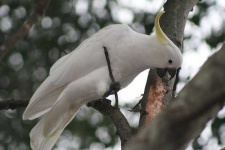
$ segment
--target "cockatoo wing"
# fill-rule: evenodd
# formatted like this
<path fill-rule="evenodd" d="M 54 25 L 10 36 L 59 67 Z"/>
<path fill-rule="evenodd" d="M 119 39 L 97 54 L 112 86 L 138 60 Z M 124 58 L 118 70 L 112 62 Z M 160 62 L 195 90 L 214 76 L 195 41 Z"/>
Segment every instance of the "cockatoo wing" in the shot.
<path fill-rule="evenodd" d="M 36 118 L 42 115 L 48 111 L 55 103 L 57 99 L 60 94 L 64 89 L 65 85 L 60 87 L 60 86 L 58 87 L 53 85 L 50 78 L 48 77 L 40 86 L 32 97 L 23 115 L 23 119 L 29 119 L 31 120 Z"/>
<path fill-rule="evenodd" d="M 52 80 L 49 76 L 41 85 L 34 94 L 30 100 L 29 109 L 26 109 L 25 113 L 24 114 L 24 119 L 28 119 L 26 118 L 32 119 L 36 118 L 40 116 L 49 110 L 53 105 L 60 94 L 64 89 L 65 85 L 61 86 L 55 86 L 55 84 L 52 84 Z M 50 75 L 63 63 L 67 60 L 69 56 L 72 56 L 68 54 L 59 59 L 51 68 L 50 71 Z M 45 102 L 43 106 L 42 100 L 45 100 Z M 34 108 L 34 105 L 36 109 L 32 109 Z"/>
<path fill-rule="evenodd" d="M 131 30 L 127 25 L 121 24 L 117 24 L 119 25 L 114 25 L 104 28 L 82 43 L 77 49 L 70 53 L 64 56 L 55 63 L 50 70 L 50 74 L 46 80 L 45 80 L 32 97 L 27 108 L 26 109 L 23 116 L 23 119 L 33 119 L 38 117 L 47 112 L 55 103 L 57 99 L 60 94 L 69 83 L 74 81 L 107 64 L 105 58 L 103 46 L 107 47 L 109 51 L 113 51 L 116 55 L 116 46 L 123 42 L 119 42 L 123 36 L 128 34 L 126 33 Z"/>
<path fill-rule="evenodd" d="M 106 66 L 101 68 L 94 71 L 86 76 L 72 82 L 66 87 L 60 95 L 56 103 L 49 112 L 45 114 L 45 115 L 41 120 L 32 130 L 30 134 L 31 141 L 31 145 L 33 150 L 50 150 L 53 146 L 64 129 L 70 122 L 74 117 L 81 106 L 91 100 L 97 99 L 101 98 L 102 93 L 106 92 L 109 87 L 110 80 L 108 76 L 103 76 L 108 71 Z M 99 74 L 103 75 L 101 79 L 97 78 Z"/>
<path fill-rule="evenodd" d="M 50 73 L 50 75 L 53 74 L 53 73 L 57 68 L 61 66 L 62 62 L 63 63 L 68 59 L 70 59 L 68 58 L 72 55 L 70 53 L 62 57 L 54 63 L 52 67 L 50 69 L 49 75 Z"/>

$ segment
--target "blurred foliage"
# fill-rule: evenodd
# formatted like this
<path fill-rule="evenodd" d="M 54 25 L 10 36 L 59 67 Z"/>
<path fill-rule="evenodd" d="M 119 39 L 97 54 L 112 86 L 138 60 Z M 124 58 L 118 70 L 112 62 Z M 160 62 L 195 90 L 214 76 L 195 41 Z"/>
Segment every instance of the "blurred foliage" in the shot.
<path fill-rule="evenodd" d="M 30 98 L 33 93 L 46 77 L 52 64 L 62 56 L 65 55 L 64 51 L 68 53 L 73 50 L 84 40 L 89 37 L 103 27 L 113 23 L 120 23 L 121 21 L 118 16 L 119 11 L 127 12 L 128 15 L 125 15 L 125 20 L 130 18 L 130 26 L 136 30 L 148 34 L 152 32 L 154 15 L 151 11 L 138 11 L 128 7 L 122 6 L 115 0 L 52 0 L 43 18 L 33 26 L 28 35 L 25 39 L 17 43 L 6 58 L 0 62 L 0 100 L 5 100 L 9 98 L 19 99 Z M 71 124 L 68 126 L 57 144 L 58 149 L 78 149 L 104 149 L 108 147 L 112 147 L 119 141 L 115 134 L 115 129 L 110 120 L 92 109 L 84 107 Z M 29 149 L 29 133 L 32 127 L 35 125 L 36 121 L 22 121 L 22 114 L 25 109 L 18 109 L 13 111 L 9 110 L 8 111 L 0 110 L 0 150 L 24 150 Z M 38 0 L 0 0 L 0 46 L 6 38 L 18 29 L 31 13 Z M 207 2 L 201 2 L 196 6 L 198 10 L 189 20 L 199 27 L 201 18 L 206 15 L 209 7 L 214 7 L 218 4 Z M 206 42 L 212 47 L 216 47 L 220 42 L 224 41 L 225 29 L 221 28 L 220 32 L 211 32 L 210 36 L 205 38 Z M 224 119 L 218 120 L 216 119 L 212 126 L 214 135 L 220 142 L 219 128 L 224 123 Z M 197 149 L 201 149 L 202 147 L 197 140 L 192 143 Z"/>
<path fill-rule="evenodd" d="M 53 0 L 49 5 L 44 17 L 34 25 L 25 39 L 16 44 L 9 55 L 0 64 L 0 100 L 5 100 L 8 98 L 21 99 L 31 97 L 32 94 L 47 76 L 49 70 L 53 63 L 66 53 L 73 50 L 84 40 L 96 32 L 101 28 L 109 24 L 118 23 L 118 20 L 112 17 L 112 8 L 117 5 L 117 1 L 108 1 L 102 0 L 98 1 L 68 0 Z M 65 133 L 62 137 L 66 137 L 67 141 L 71 141 L 74 137 L 76 141 L 74 145 L 61 139 L 57 146 L 59 150 L 62 144 L 67 149 L 103 149 L 106 147 L 114 146 L 118 141 L 115 129 L 113 125 L 109 119 L 102 116 L 97 112 L 90 108 L 81 111 L 73 122 L 66 128 L 70 131 Z M 29 149 L 29 133 L 32 127 L 35 125 L 36 121 L 22 121 L 22 114 L 25 109 L 18 109 L 14 111 L 0 111 L 0 149 L 16 150 L 14 149 L 24 150 Z M 0 2 L 0 45 L 12 33 L 18 29 L 31 13 L 38 1 L 24 0 L 4 0 Z M 137 25 L 142 26 L 140 23 L 145 22 L 146 17 L 153 15 L 144 13 L 140 14 L 136 13 L 134 19 Z M 153 20 L 146 24 L 146 29 L 150 33 L 153 26 Z"/>

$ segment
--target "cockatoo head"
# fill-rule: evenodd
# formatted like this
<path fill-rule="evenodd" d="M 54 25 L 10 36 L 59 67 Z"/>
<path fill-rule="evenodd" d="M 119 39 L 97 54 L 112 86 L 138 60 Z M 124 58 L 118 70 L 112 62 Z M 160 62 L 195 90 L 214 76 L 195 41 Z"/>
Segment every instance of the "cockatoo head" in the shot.
<path fill-rule="evenodd" d="M 159 19 L 164 12 L 163 10 L 162 12 L 158 13 L 155 19 L 155 34 L 157 42 L 159 47 L 158 51 L 163 51 L 162 56 L 160 56 L 164 59 L 161 59 L 160 64 L 161 65 L 157 67 L 157 73 L 159 77 L 164 77 L 168 71 L 169 75 L 170 73 L 170 79 L 171 79 L 176 75 L 177 69 L 179 69 L 182 63 L 182 55 L 179 49 L 165 34 L 162 30 L 159 23 Z"/>

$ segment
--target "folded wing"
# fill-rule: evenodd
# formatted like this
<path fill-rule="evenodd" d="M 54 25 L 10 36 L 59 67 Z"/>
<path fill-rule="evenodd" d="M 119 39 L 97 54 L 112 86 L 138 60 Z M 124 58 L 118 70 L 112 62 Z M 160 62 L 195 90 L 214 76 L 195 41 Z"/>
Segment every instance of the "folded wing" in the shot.
<path fill-rule="evenodd" d="M 118 45 L 120 37 L 124 37 L 120 35 L 126 33 L 128 26 L 124 25 L 113 25 L 108 27 L 104 28 L 82 43 L 77 49 L 70 53 L 64 56 L 55 63 L 50 70 L 50 74 L 34 94 L 31 99 L 28 106 L 24 112 L 23 119 L 33 119 L 38 117 L 49 111 L 56 102 L 57 99 L 66 86 L 70 83 L 76 80 L 105 65 L 106 63 L 103 46 L 106 46 L 110 48 L 109 50 L 118 50 L 114 48 Z"/>
<path fill-rule="evenodd" d="M 31 145 L 33 150 L 50 150 L 53 146 L 64 129 L 71 121 L 74 117 L 78 111 L 81 106 L 89 101 L 101 98 L 101 94 L 98 95 L 99 91 L 106 92 L 109 87 L 104 85 L 109 85 L 109 77 L 105 76 L 99 77 L 99 74 L 107 72 L 106 66 L 99 69 L 75 81 L 70 83 L 63 91 L 58 98 L 57 102 L 55 104 L 49 112 L 45 114 L 43 118 L 39 122 L 32 130 L 30 134 L 31 141 Z M 98 85 L 100 81 L 101 85 Z M 106 84 L 101 84 L 104 82 Z"/>

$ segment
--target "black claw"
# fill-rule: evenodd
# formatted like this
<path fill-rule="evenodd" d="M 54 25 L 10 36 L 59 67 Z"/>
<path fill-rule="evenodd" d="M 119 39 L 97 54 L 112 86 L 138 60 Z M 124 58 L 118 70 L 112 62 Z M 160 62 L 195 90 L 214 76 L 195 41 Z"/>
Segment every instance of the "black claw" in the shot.
<path fill-rule="evenodd" d="M 104 97 L 108 97 L 110 95 L 116 94 L 121 88 L 120 83 L 118 82 L 111 82 L 109 89 L 103 96 Z"/>
<path fill-rule="evenodd" d="M 111 90 L 113 95 L 114 94 L 117 92 L 121 89 L 120 83 L 118 82 L 112 82 L 110 85 L 110 92 Z"/>

